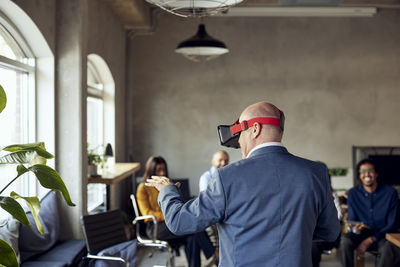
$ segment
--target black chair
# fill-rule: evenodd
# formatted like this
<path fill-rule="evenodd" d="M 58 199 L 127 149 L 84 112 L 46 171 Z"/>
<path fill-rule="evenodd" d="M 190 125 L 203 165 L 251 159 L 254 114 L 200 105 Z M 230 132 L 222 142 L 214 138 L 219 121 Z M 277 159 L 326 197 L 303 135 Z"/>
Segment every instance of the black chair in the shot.
<path fill-rule="evenodd" d="M 375 266 L 377 267 L 378 265 L 379 260 L 380 258 L 380 254 L 378 250 L 378 248 L 376 244 L 374 244 L 366 250 L 366 252 L 372 254 L 374 257 L 375 255 Z"/>
<path fill-rule="evenodd" d="M 140 254 L 139 247 L 154 247 L 163 249 L 167 249 L 168 245 L 164 241 L 152 240 L 149 241 L 136 239 L 128 241 L 124 226 L 122 215 L 119 209 L 90 215 L 82 216 L 81 221 L 88 252 L 86 259 L 111 261 L 123 263 L 125 266 L 129 267 L 129 260 L 135 261 L 135 259 L 127 259 L 119 256 L 107 255 L 98 255 L 101 251 L 115 247 L 118 255 L 122 253 L 119 249 L 118 245 L 123 244 L 125 249 L 131 249 L 128 253 L 136 253 L 133 258 L 136 257 L 136 261 L 140 261 L 139 252 Z M 140 220 L 140 218 L 135 218 L 135 220 Z"/>
<path fill-rule="evenodd" d="M 106 256 L 98 256 L 97 254 L 104 249 L 127 241 L 122 216 L 120 210 L 113 210 L 96 214 L 83 216 L 81 218 L 81 222 L 88 252 L 86 258 L 88 259 L 116 261 L 122 262 L 128 267 L 130 266 L 128 260 L 120 257 Z M 135 240 L 131 241 L 135 243 Z"/>

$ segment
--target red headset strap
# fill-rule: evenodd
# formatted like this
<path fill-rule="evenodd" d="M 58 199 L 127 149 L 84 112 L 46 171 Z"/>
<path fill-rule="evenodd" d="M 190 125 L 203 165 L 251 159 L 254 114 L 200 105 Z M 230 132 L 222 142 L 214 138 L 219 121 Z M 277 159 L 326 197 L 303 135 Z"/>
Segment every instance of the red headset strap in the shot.
<path fill-rule="evenodd" d="M 236 121 L 237 124 L 233 125 L 231 129 L 233 135 L 234 134 L 235 134 L 245 130 L 254 125 L 256 122 L 263 125 L 271 125 L 275 126 L 280 127 L 280 120 L 279 118 L 267 117 L 256 117 L 258 118 L 253 118 L 247 121 L 245 120 L 240 123 L 239 124 L 239 120 Z"/>

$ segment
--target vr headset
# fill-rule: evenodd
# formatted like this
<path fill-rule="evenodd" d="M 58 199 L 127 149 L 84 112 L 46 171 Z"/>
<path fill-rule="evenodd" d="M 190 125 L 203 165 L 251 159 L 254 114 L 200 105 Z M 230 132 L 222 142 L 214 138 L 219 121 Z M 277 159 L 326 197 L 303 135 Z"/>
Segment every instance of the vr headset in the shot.
<path fill-rule="evenodd" d="M 284 131 L 284 124 L 285 118 L 284 113 L 280 110 L 280 118 L 268 117 L 259 117 L 253 118 L 247 121 L 245 120 L 239 123 L 239 118 L 233 125 L 219 125 L 218 128 L 219 137 L 221 145 L 228 147 L 239 148 L 240 146 L 238 141 L 240 136 L 240 133 L 254 125 L 254 123 L 258 123 L 262 125 L 271 125 L 279 127 Z"/>

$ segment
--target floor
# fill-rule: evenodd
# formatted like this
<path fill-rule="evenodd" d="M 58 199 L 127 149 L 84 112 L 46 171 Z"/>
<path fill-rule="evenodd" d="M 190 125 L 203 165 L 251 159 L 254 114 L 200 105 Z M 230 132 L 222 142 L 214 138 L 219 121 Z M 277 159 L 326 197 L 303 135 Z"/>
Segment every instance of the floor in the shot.
<path fill-rule="evenodd" d="M 342 266 L 340 260 L 340 252 L 335 249 L 333 249 L 331 255 L 326 255 L 324 254 L 323 253 L 321 262 L 320 267 L 338 267 Z M 375 265 L 375 258 L 372 254 L 366 253 L 364 256 L 364 267 L 374 267 Z M 361 266 L 363 265 L 358 265 Z"/>
<path fill-rule="evenodd" d="M 156 267 L 160 267 L 165 266 L 165 258 L 166 260 L 168 255 L 166 251 L 162 252 L 154 252 L 154 250 L 146 248 L 139 251 L 139 259 L 145 259 L 143 260 L 139 260 L 136 265 L 138 267 L 149 267 L 151 266 Z M 340 262 L 340 252 L 334 249 L 331 255 L 322 255 L 322 259 L 320 267 L 338 267 L 342 266 Z M 179 257 L 175 257 L 175 267 L 188 267 L 183 248 L 181 248 Z M 375 256 L 367 253 L 364 257 L 364 267 L 374 267 Z M 214 267 L 217 265 L 206 265 L 207 261 L 202 253 L 202 267 Z"/>
<path fill-rule="evenodd" d="M 320 266 L 321 267 L 338 267 L 342 266 L 340 262 L 340 257 L 339 252 L 334 249 L 331 255 L 322 255 L 322 260 Z M 181 256 L 175 258 L 175 267 L 187 267 L 187 264 L 184 252 L 182 250 L 181 252 Z M 376 266 L 374 264 L 375 258 L 374 256 L 367 253 L 364 257 L 364 267 L 372 267 Z M 204 267 L 207 266 L 203 264 L 205 261 L 204 255 L 202 255 L 202 266 Z M 213 265 L 211 266 L 215 266 L 217 265 Z"/>

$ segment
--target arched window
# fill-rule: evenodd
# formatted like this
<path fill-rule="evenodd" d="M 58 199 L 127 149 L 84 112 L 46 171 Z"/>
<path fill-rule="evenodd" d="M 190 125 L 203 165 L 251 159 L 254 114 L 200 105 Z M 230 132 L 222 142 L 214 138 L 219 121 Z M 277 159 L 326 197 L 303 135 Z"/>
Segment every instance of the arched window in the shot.
<path fill-rule="evenodd" d="M 115 148 L 115 108 L 114 97 L 115 86 L 113 77 L 105 61 L 100 56 L 93 54 L 88 55 L 87 68 L 87 138 L 88 148 L 101 155 L 104 154 L 104 151 L 107 144 L 111 144 L 112 147 Z M 92 211 L 104 204 L 105 200 L 105 185 L 97 184 L 88 184 L 88 212 Z"/>
<path fill-rule="evenodd" d="M 0 115 L 0 123 L 1 127 L 0 136 L 0 145 L 3 146 L 13 144 L 35 142 L 36 125 L 35 121 L 36 115 L 35 97 L 36 93 L 35 86 L 35 59 L 30 49 L 16 29 L 5 17 L 0 15 L 0 83 L 3 87 L 7 95 L 7 106 Z M 33 176 L 24 175 L 11 185 L 3 194 L 8 194 L 13 190 L 26 195 L 31 195 L 36 194 L 36 182 Z M 6 166 L 0 165 L 0 171 L 1 175 L 0 184 L 1 189 L 16 176 L 16 166 Z"/>
<path fill-rule="evenodd" d="M 103 146 L 104 138 L 104 122 L 103 118 L 104 110 L 104 85 L 101 79 L 101 75 L 92 61 L 89 59 L 87 63 L 87 90 L 88 94 L 87 101 L 87 141 L 90 149 L 99 150 Z"/>
<path fill-rule="evenodd" d="M 0 82 L 7 94 L 7 105 L 0 115 L 0 146 L 18 143 L 27 143 L 44 141 L 49 152 L 55 155 L 55 126 L 54 55 L 45 38 L 37 26 L 27 14 L 12 1 L 0 1 Z M 48 190 L 40 185 L 35 177 L 24 174 L 13 183 L 2 195 L 6 195 L 13 190 L 25 196 L 44 196 Z M 16 176 L 16 166 L 6 166 L 0 165 L 0 188 L 9 182 Z M 46 161 L 48 165 L 55 167 L 54 159 Z M 0 218 L 9 214 L 0 209 Z"/>

